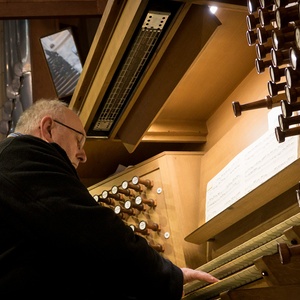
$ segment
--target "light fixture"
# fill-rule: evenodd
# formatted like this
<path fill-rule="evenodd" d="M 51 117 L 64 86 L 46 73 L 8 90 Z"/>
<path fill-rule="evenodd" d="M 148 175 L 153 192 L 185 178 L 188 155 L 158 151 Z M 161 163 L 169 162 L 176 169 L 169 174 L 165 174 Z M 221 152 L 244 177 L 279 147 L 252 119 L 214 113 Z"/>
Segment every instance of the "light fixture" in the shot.
<path fill-rule="evenodd" d="M 216 6 L 209 6 L 210 12 L 213 14 L 215 14 L 218 9 L 218 7 Z"/>

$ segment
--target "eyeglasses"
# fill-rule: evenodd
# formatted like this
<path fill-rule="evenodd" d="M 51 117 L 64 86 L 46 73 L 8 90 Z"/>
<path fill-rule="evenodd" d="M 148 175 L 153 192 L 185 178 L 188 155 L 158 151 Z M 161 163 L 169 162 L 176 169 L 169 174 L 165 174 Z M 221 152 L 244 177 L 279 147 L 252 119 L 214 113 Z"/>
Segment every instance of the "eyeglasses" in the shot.
<path fill-rule="evenodd" d="M 80 150 L 83 149 L 84 143 L 85 145 L 86 137 L 82 132 L 81 132 L 61 122 L 54 119 L 53 120 L 53 121 L 61 125 L 62 126 L 63 126 L 81 135 L 82 135 L 82 140 L 81 138 L 78 142 L 78 147 Z"/>

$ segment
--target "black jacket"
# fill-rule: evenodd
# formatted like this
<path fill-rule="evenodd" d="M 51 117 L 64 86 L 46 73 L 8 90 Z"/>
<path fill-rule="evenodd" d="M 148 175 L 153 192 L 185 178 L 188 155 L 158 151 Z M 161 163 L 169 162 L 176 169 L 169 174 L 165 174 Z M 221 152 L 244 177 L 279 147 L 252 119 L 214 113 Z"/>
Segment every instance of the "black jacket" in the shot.
<path fill-rule="evenodd" d="M 0 143 L 0 299 L 11 299 L 15 295 L 28 296 L 32 299 L 43 299 L 55 297 L 77 297 L 84 299 L 180 299 L 182 294 L 183 275 L 180 269 L 164 258 L 149 246 L 144 238 L 137 236 L 111 209 L 99 206 L 79 179 L 75 169 L 70 162 L 65 152 L 56 144 L 50 144 L 31 136 L 21 136 L 6 139 Z"/>

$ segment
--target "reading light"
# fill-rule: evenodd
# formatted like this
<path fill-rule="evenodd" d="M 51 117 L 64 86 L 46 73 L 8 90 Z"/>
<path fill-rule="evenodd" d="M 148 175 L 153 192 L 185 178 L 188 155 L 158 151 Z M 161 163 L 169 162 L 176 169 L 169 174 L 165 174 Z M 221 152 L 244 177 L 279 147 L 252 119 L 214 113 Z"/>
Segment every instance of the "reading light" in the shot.
<path fill-rule="evenodd" d="M 213 14 L 215 14 L 218 8 L 217 6 L 209 6 L 210 12 Z"/>

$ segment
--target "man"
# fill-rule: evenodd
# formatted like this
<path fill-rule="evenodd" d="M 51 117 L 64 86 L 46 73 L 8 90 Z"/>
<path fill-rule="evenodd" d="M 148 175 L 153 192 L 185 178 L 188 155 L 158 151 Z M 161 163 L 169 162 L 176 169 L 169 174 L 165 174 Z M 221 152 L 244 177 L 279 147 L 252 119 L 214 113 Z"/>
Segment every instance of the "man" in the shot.
<path fill-rule="evenodd" d="M 186 268 L 179 268 L 169 261 L 165 259 L 148 245 L 145 239 L 137 235 L 110 209 L 99 205 L 80 181 L 75 169 L 87 160 L 86 154 L 83 148 L 86 137 L 84 129 L 78 116 L 60 100 L 39 100 L 23 113 L 19 120 L 14 133 L 0 143 L 0 291 L 1 299 L 7 299 L 19 295 L 42 299 L 57 297 L 79 297 L 83 299 L 180 299 L 183 292 L 183 284 L 195 280 L 202 280 L 213 283 L 218 280 L 207 273 Z"/>

